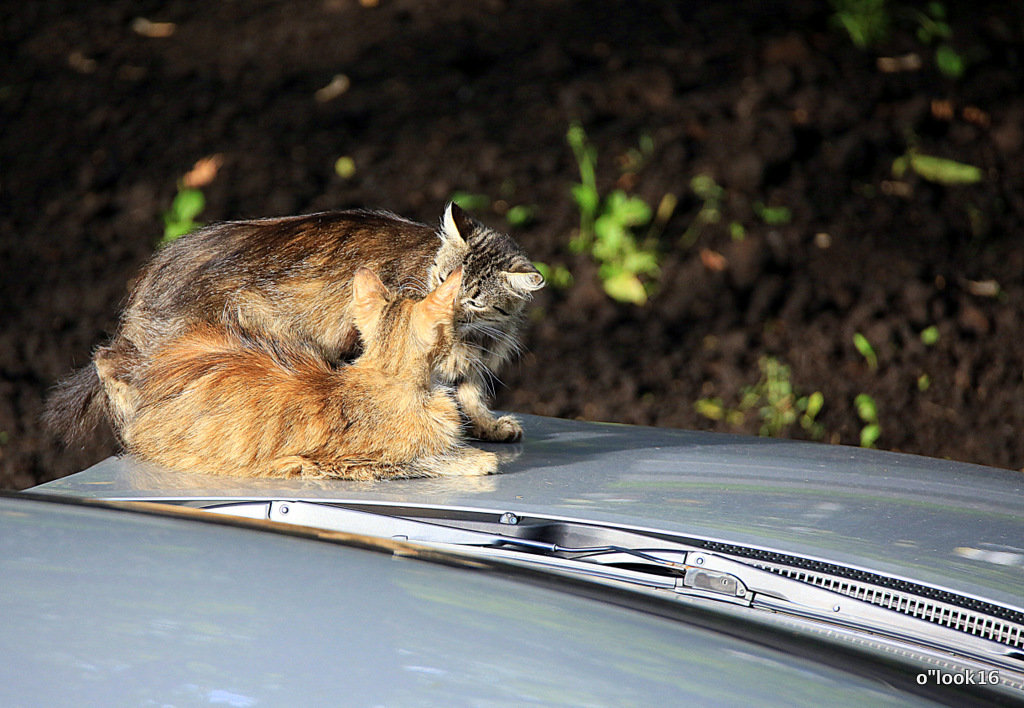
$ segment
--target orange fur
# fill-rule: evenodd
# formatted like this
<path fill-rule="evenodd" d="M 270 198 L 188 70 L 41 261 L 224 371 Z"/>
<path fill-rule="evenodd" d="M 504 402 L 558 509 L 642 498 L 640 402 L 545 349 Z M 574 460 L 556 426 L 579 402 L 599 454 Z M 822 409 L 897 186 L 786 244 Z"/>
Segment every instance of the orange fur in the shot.
<path fill-rule="evenodd" d="M 127 448 L 147 460 L 182 470 L 240 475 L 328 477 L 365 480 L 392 477 L 489 474 L 496 470 L 495 455 L 461 445 L 459 410 L 449 390 L 431 384 L 432 369 L 450 350 L 454 336 L 453 309 L 461 281 L 461 268 L 421 301 L 393 297 L 373 272 L 362 268 L 353 280 L 352 319 L 363 341 L 363 354 L 351 364 L 334 368 L 314 348 L 249 336 L 236 331 L 202 323 L 158 351 L 138 376 L 136 409 L 123 427 Z"/>

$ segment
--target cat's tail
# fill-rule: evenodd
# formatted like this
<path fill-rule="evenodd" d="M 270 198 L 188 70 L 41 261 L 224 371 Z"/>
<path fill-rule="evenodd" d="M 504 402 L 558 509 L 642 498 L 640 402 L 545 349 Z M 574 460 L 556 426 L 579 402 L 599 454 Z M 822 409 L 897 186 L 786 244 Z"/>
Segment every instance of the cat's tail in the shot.
<path fill-rule="evenodd" d="M 43 416 L 43 421 L 47 428 L 69 445 L 74 444 L 97 426 L 106 413 L 106 396 L 95 365 L 91 362 L 57 384 L 47 399 Z"/>

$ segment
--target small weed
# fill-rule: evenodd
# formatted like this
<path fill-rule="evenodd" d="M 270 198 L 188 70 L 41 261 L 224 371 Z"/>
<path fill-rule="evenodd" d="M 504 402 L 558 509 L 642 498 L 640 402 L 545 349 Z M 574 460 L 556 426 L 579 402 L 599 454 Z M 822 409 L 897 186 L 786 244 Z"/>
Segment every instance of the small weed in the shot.
<path fill-rule="evenodd" d="M 936 48 L 935 53 L 935 60 L 937 68 L 948 78 L 953 79 L 958 79 L 962 77 L 966 69 L 966 63 L 962 55 L 954 49 L 951 45 L 943 43 Z"/>
<path fill-rule="evenodd" d="M 865 359 L 869 368 L 873 371 L 878 370 L 878 363 L 877 356 L 871 344 L 863 334 L 855 332 L 852 339 L 854 345 L 857 350 Z"/>
<path fill-rule="evenodd" d="M 463 209 L 469 211 L 483 211 L 489 208 L 491 204 L 491 198 L 484 194 L 477 194 L 464 191 L 456 191 L 450 195 L 450 200 Z"/>
<path fill-rule="evenodd" d="M 745 416 L 743 412 L 739 410 L 726 408 L 721 398 L 714 397 L 712 398 L 700 399 L 695 402 L 694 406 L 697 413 L 709 419 L 717 421 L 724 420 L 729 424 L 737 427 L 743 423 Z"/>
<path fill-rule="evenodd" d="M 465 210 L 479 212 L 490 210 L 497 214 L 502 215 L 510 226 L 517 228 L 526 226 L 534 221 L 536 214 L 536 207 L 527 205 L 517 205 L 509 206 L 505 200 L 501 199 L 494 201 L 486 194 L 476 193 L 465 191 L 455 191 L 450 195 L 449 200 Z M 501 191 L 512 191 L 505 188 L 510 184 L 506 182 Z"/>
<path fill-rule="evenodd" d="M 964 59 L 948 42 L 952 37 L 952 30 L 946 19 L 946 13 L 945 6 L 940 2 L 929 2 L 927 8 L 927 12 L 912 11 L 918 25 L 916 32 L 917 38 L 924 44 L 930 46 L 937 43 L 935 50 L 935 62 L 939 71 L 949 78 L 958 79 L 962 77 L 966 67 Z"/>
<path fill-rule="evenodd" d="M 734 241 L 743 241 L 746 237 L 746 230 L 742 223 L 733 220 L 729 225 L 730 238 Z"/>
<path fill-rule="evenodd" d="M 536 207 L 525 205 L 515 205 L 508 208 L 505 214 L 505 218 L 508 224 L 512 227 L 518 228 L 526 226 L 533 222 L 536 216 Z"/>
<path fill-rule="evenodd" d="M 343 179 L 350 179 L 356 174 L 356 165 L 354 159 L 349 156 L 342 156 L 337 159 L 334 166 L 335 173 Z"/>
<path fill-rule="evenodd" d="M 652 239 L 646 239 L 644 243 L 638 242 L 633 230 L 648 224 L 652 218 L 652 210 L 646 202 L 621 190 L 614 190 L 603 200 L 596 186 L 596 149 L 588 142 L 584 129 L 578 124 L 572 124 L 567 134 L 567 140 L 577 161 L 581 182 L 573 185 L 571 191 L 581 215 L 579 234 L 569 243 L 573 252 L 588 252 L 599 265 L 599 273 L 605 292 L 615 300 L 642 305 L 646 303 L 648 295 L 647 286 L 640 276 L 655 277 L 659 274 L 658 257 Z"/>
<path fill-rule="evenodd" d="M 162 214 L 164 225 L 164 234 L 160 245 L 169 244 L 181 236 L 202 225 L 194 219 L 201 213 L 205 206 L 205 197 L 200 189 L 180 186 L 169 210 Z"/>
<path fill-rule="evenodd" d="M 579 234 L 575 241 L 578 245 L 576 250 L 582 251 L 588 249 L 593 238 L 594 225 L 600 206 L 601 199 L 596 184 L 596 170 L 597 152 L 595 147 L 588 142 L 585 131 L 579 123 L 573 123 L 567 133 L 567 140 L 576 160 L 580 174 L 580 183 L 572 185 L 571 192 L 581 215 Z"/>
<path fill-rule="evenodd" d="M 931 384 L 931 378 L 928 374 L 922 373 L 917 379 L 917 387 L 920 392 L 926 392 L 930 388 Z"/>
<path fill-rule="evenodd" d="M 557 289 L 567 289 L 573 285 L 574 279 L 571 272 L 563 264 L 557 264 L 551 265 L 541 262 L 534 261 L 533 264 L 541 274 L 545 281 Z"/>
<path fill-rule="evenodd" d="M 753 208 L 758 217 L 766 224 L 772 226 L 779 226 L 791 223 L 792 219 L 792 214 L 790 208 L 783 206 L 770 207 L 759 201 L 754 203 Z"/>
<path fill-rule="evenodd" d="M 815 440 L 823 439 L 826 430 L 816 419 L 824 404 L 824 396 L 818 391 L 806 396 L 797 396 L 790 380 L 790 368 L 773 357 L 763 355 L 758 362 L 761 375 L 757 383 L 742 390 L 740 403 L 736 409 L 727 408 L 720 398 L 699 399 L 694 406 L 698 413 L 712 420 L 723 420 L 733 425 L 742 424 L 747 411 L 756 409 L 762 423 L 758 433 L 763 436 L 778 437 L 790 426 L 797 422 Z"/>
<path fill-rule="evenodd" d="M 981 169 L 975 166 L 944 158 L 923 154 L 912 149 L 903 155 L 895 159 L 892 165 L 892 173 L 898 179 L 902 178 L 909 169 L 925 180 L 949 186 L 979 183 L 983 177 Z"/>
<path fill-rule="evenodd" d="M 890 36 L 891 18 L 885 0 L 830 0 L 834 11 L 832 22 L 846 31 L 855 46 L 863 50 L 882 43 Z"/>
<path fill-rule="evenodd" d="M 684 233 L 680 240 L 680 246 L 684 248 L 692 247 L 701 234 L 705 226 L 716 224 L 721 220 L 721 202 L 725 192 L 724 188 L 717 184 L 712 176 L 705 174 L 700 174 L 693 177 L 690 182 L 690 187 L 693 192 L 702 203 L 701 207 L 696 216 Z"/>
<path fill-rule="evenodd" d="M 654 152 L 654 138 L 648 133 L 642 133 L 639 139 L 637 148 L 630 148 L 624 155 L 619 158 L 619 165 L 623 173 L 637 173 L 647 164 Z"/>
<path fill-rule="evenodd" d="M 854 403 L 858 416 L 865 424 L 860 432 L 860 446 L 867 448 L 872 448 L 880 436 L 881 430 L 878 419 L 877 408 L 872 397 L 864 393 L 856 395 Z"/>
<path fill-rule="evenodd" d="M 926 328 L 920 332 L 920 338 L 923 344 L 930 347 L 938 343 L 940 336 L 940 334 L 937 326 L 933 325 Z"/>

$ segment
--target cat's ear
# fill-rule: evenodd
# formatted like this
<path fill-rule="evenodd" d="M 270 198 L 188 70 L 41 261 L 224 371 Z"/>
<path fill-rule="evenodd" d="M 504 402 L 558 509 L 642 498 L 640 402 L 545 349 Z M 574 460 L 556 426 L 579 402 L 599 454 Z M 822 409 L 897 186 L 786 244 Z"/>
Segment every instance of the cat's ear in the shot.
<path fill-rule="evenodd" d="M 413 321 L 421 340 L 429 344 L 433 344 L 440 326 L 449 326 L 453 323 L 455 307 L 462 284 L 463 268 L 459 267 L 449 275 L 445 281 L 415 306 L 414 319 Z"/>
<path fill-rule="evenodd" d="M 471 231 L 465 229 L 465 220 L 467 217 L 462 209 L 458 205 L 453 202 L 449 202 L 442 217 L 442 223 L 441 236 L 444 241 L 459 245 L 465 245 L 465 240 Z"/>
<path fill-rule="evenodd" d="M 420 304 L 423 310 L 439 320 L 453 317 L 455 304 L 462 284 L 463 268 L 460 266 L 448 276 L 446 280 L 426 297 Z"/>
<path fill-rule="evenodd" d="M 369 268 L 361 267 L 356 272 L 352 282 L 352 313 L 357 327 L 361 328 L 372 322 L 380 313 L 387 301 L 388 290 L 377 275 Z"/>
<path fill-rule="evenodd" d="M 513 292 L 524 296 L 544 287 L 545 281 L 542 275 L 535 267 L 527 263 L 517 267 L 512 271 L 504 271 L 502 274 L 509 286 Z"/>

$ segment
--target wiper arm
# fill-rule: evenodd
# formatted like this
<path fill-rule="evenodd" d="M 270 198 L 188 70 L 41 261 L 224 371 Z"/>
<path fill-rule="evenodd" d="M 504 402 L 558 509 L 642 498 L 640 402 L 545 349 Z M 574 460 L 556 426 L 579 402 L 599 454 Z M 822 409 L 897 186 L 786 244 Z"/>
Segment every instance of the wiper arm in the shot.
<path fill-rule="evenodd" d="M 557 556 L 574 557 L 604 554 L 622 554 L 642 562 L 676 570 L 682 575 L 683 567 L 675 561 L 641 551 L 615 545 L 605 545 L 585 547 L 568 547 L 553 543 L 499 534 L 455 528 L 439 524 L 311 502 L 274 500 L 270 501 L 231 503 L 203 508 L 204 510 L 221 514 L 263 519 L 361 535 L 412 541 L 426 544 L 489 548 L 512 548 Z"/>
<path fill-rule="evenodd" d="M 257 518 L 369 536 L 402 540 L 542 568 L 554 572 L 640 586 L 698 602 L 717 601 L 769 612 L 804 618 L 944 650 L 954 649 L 988 662 L 995 662 L 1019 673 L 1020 667 L 1009 648 L 999 643 L 938 625 L 737 560 L 680 543 L 666 542 L 664 548 L 633 548 L 616 545 L 572 546 L 496 533 L 459 528 L 413 519 L 311 502 L 277 500 L 271 501 L 232 503 L 205 508 L 211 512 Z"/>

